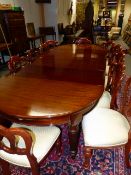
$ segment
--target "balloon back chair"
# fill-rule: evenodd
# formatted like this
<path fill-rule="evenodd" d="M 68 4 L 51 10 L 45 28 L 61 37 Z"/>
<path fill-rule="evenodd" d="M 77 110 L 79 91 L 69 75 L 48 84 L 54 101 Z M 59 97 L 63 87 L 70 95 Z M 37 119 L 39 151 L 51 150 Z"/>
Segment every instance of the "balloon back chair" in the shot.
<path fill-rule="evenodd" d="M 131 138 L 130 125 L 127 119 L 126 120 L 127 114 L 127 112 L 131 118 L 131 94 L 127 93 L 131 87 L 131 78 L 129 78 L 126 82 L 124 86 L 122 95 L 121 104 L 122 108 L 118 111 L 112 109 L 102 108 L 96 108 L 92 111 L 87 114 L 84 115 L 82 123 L 82 127 L 84 139 L 84 162 L 83 164 L 85 168 L 90 168 L 90 162 L 92 155 L 92 150 L 95 149 L 110 149 L 125 145 L 125 151 L 126 163 L 127 167 L 130 167 L 129 158 L 129 153 L 131 149 Z M 126 100 L 126 104 L 124 99 L 129 99 L 128 101 Z"/>
<path fill-rule="evenodd" d="M 26 62 L 31 63 L 35 60 L 35 57 L 38 53 L 39 55 L 39 49 L 33 48 L 31 49 L 26 51 L 25 53 L 26 55 L 25 56 Z"/>
<path fill-rule="evenodd" d="M 47 40 L 46 43 L 50 49 L 51 48 L 58 46 L 58 41 L 54 40 Z"/>
<path fill-rule="evenodd" d="M 85 37 L 80 37 L 82 38 L 78 38 L 75 42 L 75 44 L 92 44 L 91 40 L 89 40 L 89 39 Z"/>
<path fill-rule="evenodd" d="M 10 128 L 7 128 L 1 125 L 0 126 L 0 163 L 2 167 L 3 175 L 9 175 L 11 174 L 9 166 L 10 163 L 15 165 L 24 167 L 29 168 L 31 168 L 32 175 L 40 175 L 40 164 L 42 160 L 46 157 L 48 153 L 55 144 L 57 149 L 57 154 L 60 155 L 61 146 L 60 141 L 60 130 L 58 127 L 54 126 L 43 126 L 39 127 L 35 126 L 29 126 L 17 124 L 14 123 Z"/>
<path fill-rule="evenodd" d="M 109 108 L 111 107 L 111 102 L 112 100 L 112 104 L 116 97 L 116 95 L 121 84 L 123 78 L 125 74 L 125 67 L 124 60 L 123 62 L 119 62 L 119 63 L 114 62 L 109 68 L 109 71 L 108 76 L 105 76 L 105 89 L 96 106 L 96 107 L 100 107 Z"/>
<path fill-rule="evenodd" d="M 15 73 L 19 70 L 20 70 L 22 66 L 21 61 L 21 57 L 19 56 L 11 56 L 8 62 L 8 68 L 10 72 L 10 74 Z"/>

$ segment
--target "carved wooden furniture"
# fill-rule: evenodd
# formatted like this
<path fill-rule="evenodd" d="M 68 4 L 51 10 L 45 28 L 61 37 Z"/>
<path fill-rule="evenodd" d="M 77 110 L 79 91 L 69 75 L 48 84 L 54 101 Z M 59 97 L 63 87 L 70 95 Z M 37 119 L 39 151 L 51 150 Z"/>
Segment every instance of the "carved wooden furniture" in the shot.
<path fill-rule="evenodd" d="M 51 48 L 58 46 L 58 41 L 52 40 L 47 40 L 46 43 L 50 49 Z"/>
<path fill-rule="evenodd" d="M 46 40 L 48 41 L 42 42 L 40 44 L 39 49 L 40 53 L 44 53 L 42 52 L 49 50 L 47 49 L 53 48 L 57 46 L 58 46 L 58 42 L 54 40 Z"/>
<path fill-rule="evenodd" d="M 119 88 L 121 84 L 121 82 L 125 74 L 125 66 L 124 62 L 119 63 L 115 62 L 110 66 L 109 72 L 107 86 L 105 89 L 105 90 L 102 95 L 97 104 L 93 110 L 96 108 L 102 107 L 103 108 L 112 108 L 116 109 L 117 108 L 116 104 L 116 100 L 118 93 Z"/>
<path fill-rule="evenodd" d="M 49 48 L 49 46 L 47 42 L 41 42 L 39 48 L 40 53 L 42 54 L 43 52 L 48 50 Z"/>
<path fill-rule="evenodd" d="M 131 111 L 131 98 L 127 98 L 129 99 L 128 104 L 126 100 L 126 106 L 125 104 L 125 100 L 128 96 L 126 92 L 130 88 L 131 82 L 129 83 L 128 80 L 125 86 L 124 92 L 123 93 L 125 96 L 126 93 L 126 97 L 124 96 L 122 106 L 125 109 L 118 112 L 112 109 L 102 108 L 95 108 L 94 110 L 87 114 L 83 117 L 82 126 L 84 137 L 84 145 L 85 143 L 84 150 L 84 158 L 85 156 L 84 165 L 87 168 L 91 167 L 90 166 L 90 159 L 92 155 L 92 149 L 108 149 L 126 145 L 126 163 L 128 167 L 130 166 L 129 161 L 129 154 L 131 146 L 131 135 L 129 131 L 130 131 L 130 125 L 127 119 L 126 120 L 127 112 L 128 109 L 128 112 Z"/>
<path fill-rule="evenodd" d="M 35 23 L 30 23 L 32 22 L 26 24 L 28 33 L 28 39 L 31 44 L 32 49 L 33 48 L 36 48 L 36 40 L 38 40 L 39 39 L 41 43 L 43 39 L 43 35 L 36 35 L 34 24 Z"/>
<path fill-rule="evenodd" d="M 5 78 L 1 78 L 0 81 L 1 86 L 0 87 L 0 113 L 4 115 L 4 118 L 9 120 L 26 124 L 35 125 L 60 124 L 69 123 L 69 136 L 71 152 L 72 156 L 76 154 L 79 135 L 79 124 L 81 120 L 84 113 L 89 111 L 97 102 L 101 96 L 103 92 L 104 88 L 104 78 L 105 64 L 106 60 L 104 58 L 106 54 L 105 50 L 99 46 L 95 45 L 74 45 L 64 45 L 60 46 L 50 49 L 39 56 L 36 56 L 35 60 L 32 64 L 28 64 L 20 71 L 14 76 L 9 76 Z"/>
<path fill-rule="evenodd" d="M 36 55 L 40 54 L 39 53 L 39 48 L 31 48 L 31 49 L 26 51 L 25 54 L 26 54 L 24 58 L 25 58 L 25 61 L 29 62 L 27 63 L 32 63 L 35 59 Z"/>
<path fill-rule="evenodd" d="M 53 146 L 55 143 L 57 147 L 57 152 L 55 152 L 59 155 L 61 149 L 60 144 L 60 140 L 58 139 L 60 134 L 60 130 L 58 127 L 52 126 L 44 126 L 42 127 L 30 126 L 15 124 L 15 123 L 10 127 L 12 128 L 5 128 L 4 126 L 0 125 L 0 137 L 2 138 L 0 141 L 0 163 L 2 167 L 2 169 L 3 175 L 11 175 L 11 173 L 9 167 L 9 163 L 20 166 L 28 168 L 31 168 L 32 175 L 40 175 L 40 162 L 45 158 L 47 154 Z"/>
<path fill-rule="evenodd" d="M 45 36 L 45 37 L 49 35 L 51 35 L 53 40 L 56 40 L 56 36 L 55 27 L 50 26 L 48 27 L 39 27 L 39 34 Z"/>
<path fill-rule="evenodd" d="M 120 35 L 121 27 L 112 27 L 110 31 L 108 33 L 108 38 L 111 39 L 117 39 Z"/>
<path fill-rule="evenodd" d="M 92 44 L 91 40 L 89 40 L 89 39 L 85 37 L 80 37 L 82 38 L 78 38 L 75 42 L 75 44 Z"/>
<path fill-rule="evenodd" d="M 99 106 L 110 108 L 114 104 L 113 100 L 114 101 L 116 94 L 117 91 L 121 82 L 122 77 L 124 76 L 125 70 L 125 54 L 119 45 L 115 45 L 113 44 L 110 48 L 107 56 L 107 60 L 108 64 L 106 66 L 105 83 L 105 90 L 103 95 L 100 99 L 99 102 Z M 111 50 L 111 54 L 110 52 Z"/>
<path fill-rule="evenodd" d="M 11 57 L 8 62 L 8 66 L 10 73 L 10 74 L 15 73 L 19 70 L 21 69 L 22 65 L 21 61 L 21 57 L 17 56 L 11 56 Z"/>
<path fill-rule="evenodd" d="M 23 11 L 13 11 L 9 10 L 5 11 L 6 10 L 1 10 L 0 13 L 0 22 L 5 35 L 6 39 L 8 43 L 12 43 L 14 47 L 12 49 L 13 54 L 15 54 L 23 52 L 28 49 L 29 49 L 29 42 L 28 44 L 26 29 L 25 24 L 24 15 Z M 0 42 L 5 42 L 3 36 L 0 31 Z"/>

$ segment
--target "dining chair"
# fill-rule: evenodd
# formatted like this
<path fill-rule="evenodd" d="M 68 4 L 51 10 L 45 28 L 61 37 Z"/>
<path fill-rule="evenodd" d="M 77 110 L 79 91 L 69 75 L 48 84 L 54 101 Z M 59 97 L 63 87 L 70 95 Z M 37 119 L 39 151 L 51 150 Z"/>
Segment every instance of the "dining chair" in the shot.
<path fill-rule="evenodd" d="M 108 40 L 99 45 L 102 47 L 105 49 L 106 49 L 107 53 L 106 57 L 107 55 L 107 58 L 110 53 L 111 48 L 115 46 L 116 45 L 112 40 Z"/>
<path fill-rule="evenodd" d="M 47 40 L 45 43 L 47 44 L 49 48 L 52 48 L 58 46 L 58 41 L 54 40 Z"/>
<path fill-rule="evenodd" d="M 108 33 L 108 38 L 111 39 L 117 39 L 120 35 L 121 27 L 112 27 L 110 31 Z"/>
<path fill-rule="evenodd" d="M 116 55 L 120 52 L 122 52 L 122 48 L 120 44 L 115 45 L 117 44 L 113 44 L 108 53 L 107 60 L 108 58 L 108 65 L 109 65 L 113 62 L 114 58 L 115 56 L 116 58 Z"/>
<path fill-rule="evenodd" d="M 83 149 L 84 153 L 84 157 L 83 166 L 86 168 L 90 168 L 91 159 L 92 155 L 92 150 L 95 149 L 109 149 L 116 148 L 121 146 L 125 146 L 126 163 L 127 167 L 130 167 L 129 158 L 129 153 L 131 149 L 131 138 L 130 125 L 127 119 L 126 118 L 127 114 L 127 110 L 130 114 L 131 117 L 131 92 L 130 95 L 130 99 L 129 97 L 129 93 L 126 92 L 131 88 L 131 78 L 130 78 L 126 81 L 123 92 L 123 97 L 121 102 L 123 107 L 123 110 L 116 111 L 116 110 L 104 108 L 96 108 L 92 111 L 84 115 L 82 122 L 82 126 L 84 141 L 84 147 Z M 125 98 L 126 100 L 128 96 L 129 101 L 126 101 L 126 106 L 125 103 Z"/>
<path fill-rule="evenodd" d="M 42 52 L 49 50 L 49 46 L 47 42 L 41 42 L 39 48 L 40 53 L 44 53 Z"/>
<path fill-rule="evenodd" d="M 25 58 L 28 63 L 32 63 L 34 60 L 36 55 L 38 54 L 39 50 L 40 49 L 32 48 L 31 49 L 26 51 L 25 53 L 25 55 L 26 53 Z"/>
<path fill-rule="evenodd" d="M 81 38 L 76 39 L 75 44 L 92 44 L 91 40 L 87 39 L 89 38 L 83 37 L 79 37 Z"/>
<path fill-rule="evenodd" d="M 39 27 L 39 34 L 45 36 L 45 37 L 51 35 L 54 41 L 55 39 L 56 41 L 56 36 L 55 27 L 53 26 L 50 26 L 46 27 Z"/>
<path fill-rule="evenodd" d="M 22 66 L 21 63 L 21 57 L 16 55 L 17 56 L 11 56 L 7 64 L 8 64 L 8 68 L 10 72 L 10 74 L 16 73 L 16 72 L 20 70 Z"/>
<path fill-rule="evenodd" d="M 0 163 L 2 167 L 3 175 L 11 175 L 9 164 L 13 164 L 19 166 L 27 168 L 31 168 L 32 175 L 40 175 L 40 163 L 41 163 L 43 159 L 45 159 L 47 155 L 54 145 L 55 147 L 56 145 L 56 154 L 59 156 L 61 152 L 60 135 L 60 130 L 58 127 L 54 126 L 41 126 L 43 127 L 35 126 L 28 126 L 14 123 L 10 128 L 7 128 L 1 125 L 0 126 L 0 139 L 1 137 L 0 144 Z"/>
<path fill-rule="evenodd" d="M 118 44 L 117 45 L 113 43 L 112 44 L 109 50 L 108 51 L 106 59 L 107 58 L 106 66 L 105 75 L 108 75 L 110 64 L 111 66 L 113 62 L 117 62 L 121 59 L 122 61 L 122 56 L 124 59 L 125 54 L 124 50 L 120 47 L 122 46 Z"/>
<path fill-rule="evenodd" d="M 106 75 L 105 77 L 105 89 L 96 106 L 97 107 L 111 108 L 110 107 L 112 101 L 113 104 L 112 100 L 114 100 L 116 95 L 118 91 L 118 89 L 121 84 L 123 78 L 125 74 L 125 64 L 124 62 L 120 62 L 118 63 L 114 62 L 110 67 L 108 75 L 108 79 Z"/>
<path fill-rule="evenodd" d="M 123 62 L 124 64 L 125 58 L 125 52 L 118 43 L 118 45 L 114 45 L 114 43 L 109 50 L 107 57 L 106 67 L 105 72 L 105 88 L 107 85 L 107 83 L 109 75 L 110 74 L 109 70 L 112 69 L 112 65 L 115 63 L 116 65 L 116 63 L 119 64 L 119 62 Z"/>

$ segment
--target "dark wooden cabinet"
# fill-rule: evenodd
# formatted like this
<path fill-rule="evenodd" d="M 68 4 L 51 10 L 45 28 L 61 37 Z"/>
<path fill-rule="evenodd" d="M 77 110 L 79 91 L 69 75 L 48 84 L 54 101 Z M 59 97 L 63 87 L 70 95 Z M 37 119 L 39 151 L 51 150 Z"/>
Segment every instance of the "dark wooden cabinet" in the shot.
<path fill-rule="evenodd" d="M 7 42 L 12 43 L 13 43 L 13 47 L 12 50 L 13 54 L 21 53 L 28 49 L 29 49 L 29 44 L 28 42 L 26 29 L 24 15 L 23 11 L 11 11 L 7 10 L 9 11 L 0 11 L 0 22 L 6 38 Z M 0 41 L 2 44 L 4 41 L 5 43 L 1 30 L 0 33 Z"/>

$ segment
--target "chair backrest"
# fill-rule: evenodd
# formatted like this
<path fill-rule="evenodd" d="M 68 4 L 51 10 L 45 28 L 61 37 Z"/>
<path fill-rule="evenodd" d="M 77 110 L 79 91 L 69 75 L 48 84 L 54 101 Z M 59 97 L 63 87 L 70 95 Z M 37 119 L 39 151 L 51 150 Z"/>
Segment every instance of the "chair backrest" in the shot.
<path fill-rule="evenodd" d="M 39 47 L 40 53 L 44 53 L 42 52 L 49 50 L 51 48 L 58 46 L 58 42 L 54 40 L 48 40 L 44 42 L 41 42 Z"/>
<path fill-rule="evenodd" d="M 112 74 L 110 78 L 110 87 L 109 85 L 111 96 L 112 94 L 112 98 L 110 107 L 116 110 L 118 109 L 117 103 L 117 99 L 120 86 L 121 88 L 122 81 L 125 76 L 125 64 L 121 63 L 117 64 L 115 64 L 112 69 Z"/>
<path fill-rule="evenodd" d="M 8 62 L 8 68 L 10 72 L 11 73 L 15 73 L 19 70 L 20 70 L 22 66 L 21 61 L 21 57 L 17 56 L 11 56 Z"/>
<path fill-rule="evenodd" d="M 33 168 L 34 172 L 33 173 L 38 175 L 37 171 L 38 173 L 39 166 L 37 162 L 37 160 L 33 154 L 32 150 L 33 148 L 33 140 L 31 135 L 29 131 L 24 128 L 7 128 L 1 125 L 0 126 L 0 139 L 1 137 L 0 144 L 0 150 L 11 154 L 26 155 L 29 161 L 31 167 L 35 167 Z M 23 147 L 20 147 L 19 145 L 19 141 L 22 139 L 24 142 Z"/>
<path fill-rule="evenodd" d="M 30 62 L 34 61 L 35 57 L 39 51 L 37 49 L 33 48 L 31 49 L 26 51 L 25 54 L 26 52 L 26 57 L 25 57 L 27 62 L 32 63 Z"/>
<path fill-rule="evenodd" d="M 34 24 L 35 23 L 31 22 L 26 24 L 27 28 L 28 36 L 35 36 L 36 34 Z"/>
<path fill-rule="evenodd" d="M 85 37 L 80 37 L 82 38 L 78 38 L 75 42 L 75 44 L 92 44 L 91 40 L 89 40 L 89 39 Z"/>
<path fill-rule="evenodd" d="M 122 98 L 120 98 L 120 104 L 119 111 L 124 115 L 127 117 L 130 117 L 131 119 L 131 76 L 129 77 L 128 77 L 125 83 L 125 86 L 124 84 L 122 91 L 123 89 L 122 95 L 123 93 Z"/>
<path fill-rule="evenodd" d="M 47 44 L 49 48 L 51 48 L 57 46 L 58 46 L 58 42 L 54 40 L 47 40 L 45 43 Z"/>
<path fill-rule="evenodd" d="M 63 23 L 58 23 L 58 33 L 60 34 L 64 34 L 64 30 Z"/>
<path fill-rule="evenodd" d="M 121 45 L 117 44 L 117 45 L 113 43 L 109 50 L 108 54 L 107 58 L 108 56 L 108 63 L 110 66 L 116 57 L 118 53 L 119 55 L 119 53 L 123 51 L 122 50 Z"/>
<path fill-rule="evenodd" d="M 53 36 L 53 40 L 57 39 L 56 38 L 56 36 L 55 27 L 51 26 L 49 27 L 39 27 L 39 34 L 42 35 L 46 36 L 47 35 L 52 35 Z"/>
<path fill-rule="evenodd" d="M 117 107 L 116 99 L 117 97 L 119 88 L 121 84 L 123 78 L 125 74 L 125 63 L 123 62 L 116 63 L 116 62 L 110 66 L 109 70 L 108 81 L 107 85 L 106 90 L 109 91 L 112 96 L 111 104 L 111 108 L 116 109 Z"/>
<path fill-rule="evenodd" d="M 47 42 L 41 42 L 39 48 L 40 53 L 44 53 L 43 52 L 48 50 L 49 48 L 49 46 Z"/>
<path fill-rule="evenodd" d="M 110 50 L 110 49 L 114 43 L 113 42 L 112 40 L 108 40 L 108 41 L 102 43 L 101 46 L 108 50 Z"/>

